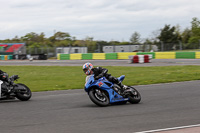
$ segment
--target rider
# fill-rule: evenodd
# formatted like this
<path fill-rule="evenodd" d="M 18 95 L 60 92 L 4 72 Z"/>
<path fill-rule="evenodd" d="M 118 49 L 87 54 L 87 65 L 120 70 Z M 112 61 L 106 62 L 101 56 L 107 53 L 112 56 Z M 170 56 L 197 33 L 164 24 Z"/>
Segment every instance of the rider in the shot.
<path fill-rule="evenodd" d="M 4 73 L 1 69 L 0 71 L 0 80 L 4 81 L 9 82 L 9 77 L 8 79 L 9 75 L 5 72 Z M 3 83 L 2 85 L 2 89 L 3 89 L 7 92 L 10 92 L 10 89 L 7 87 L 3 87 L 4 85 Z"/>
<path fill-rule="evenodd" d="M 96 80 L 104 76 L 105 76 L 107 80 L 120 86 L 122 92 L 122 94 L 125 89 L 127 87 L 121 83 L 116 77 L 110 76 L 112 75 L 107 73 L 108 71 L 108 69 L 100 67 L 98 67 L 94 68 L 92 64 L 88 62 L 83 65 L 83 70 L 86 75 L 89 75 L 94 74 L 94 76 L 95 80 Z"/>

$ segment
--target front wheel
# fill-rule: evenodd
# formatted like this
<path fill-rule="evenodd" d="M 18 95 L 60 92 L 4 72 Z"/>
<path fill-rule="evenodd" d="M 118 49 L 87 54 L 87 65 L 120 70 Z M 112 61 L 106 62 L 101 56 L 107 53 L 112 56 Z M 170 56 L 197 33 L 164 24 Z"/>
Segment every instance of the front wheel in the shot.
<path fill-rule="evenodd" d="M 129 102 L 133 104 L 136 104 L 140 102 L 141 100 L 141 96 L 139 92 L 134 88 L 132 87 L 128 87 L 130 88 L 130 92 L 128 98 L 129 98 Z"/>
<path fill-rule="evenodd" d="M 20 100 L 23 101 L 27 101 L 31 98 L 32 94 L 31 90 L 25 85 L 20 83 L 18 84 L 17 84 L 21 89 L 22 87 L 24 91 L 23 91 L 16 93 L 16 97 Z"/>
<path fill-rule="evenodd" d="M 104 107 L 109 105 L 109 99 L 105 92 L 99 89 L 91 89 L 89 92 L 89 96 L 92 102 L 99 106 Z"/>

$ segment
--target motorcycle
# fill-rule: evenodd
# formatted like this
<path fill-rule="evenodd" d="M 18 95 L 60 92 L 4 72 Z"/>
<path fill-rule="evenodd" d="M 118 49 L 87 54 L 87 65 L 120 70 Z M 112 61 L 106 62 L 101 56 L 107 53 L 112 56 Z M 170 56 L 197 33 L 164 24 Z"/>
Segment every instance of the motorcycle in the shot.
<path fill-rule="evenodd" d="M 25 85 L 21 83 L 19 83 L 15 84 L 14 81 L 18 79 L 19 79 L 18 75 L 14 75 L 10 77 L 9 76 L 8 80 L 0 80 L 0 100 L 16 99 L 14 98 L 16 98 L 22 101 L 26 101 L 30 99 L 32 95 L 32 93 L 30 89 Z"/>
<path fill-rule="evenodd" d="M 97 80 L 95 80 L 94 75 L 90 75 L 86 77 L 85 90 L 88 94 L 92 102 L 99 106 L 107 106 L 110 104 L 125 104 L 128 102 L 130 102 L 132 104 L 136 104 L 140 102 L 141 100 L 141 96 L 139 92 L 133 87 L 129 86 L 126 86 L 126 90 L 125 88 L 124 92 L 121 92 L 120 86 L 109 81 L 104 77 L 100 78 Z M 123 75 L 117 78 L 121 82 L 124 80 L 125 76 Z"/>

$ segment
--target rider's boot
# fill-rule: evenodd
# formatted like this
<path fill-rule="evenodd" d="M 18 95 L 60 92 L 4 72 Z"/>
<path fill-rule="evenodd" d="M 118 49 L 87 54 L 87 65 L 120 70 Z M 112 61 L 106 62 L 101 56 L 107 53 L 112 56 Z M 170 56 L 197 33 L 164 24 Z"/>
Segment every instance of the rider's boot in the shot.
<path fill-rule="evenodd" d="M 129 86 L 124 85 L 120 82 L 118 82 L 117 85 L 119 85 L 121 89 L 120 92 L 120 96 L 121 94 L 124 98 L 128 97 L 129 93 L 126 92 L 128 91 L 126 91 L 128 87 Z"/>
<path fill-rule="evenodd" d="M 121 84 L 123 83 L 119 81 L 117 84 L 120 88 L 120 92 L 123 94 L 127 87 L 128 86 Z"/>
<path fill-rule="evenodd" d="M 121 81 L 119 81 L 116 77 L 112 77 L 112 82 L 118 85 L 120 88 L 117 92 L 121 95 L 123 95 L 125 91 L 125 88 L 126 90 L 127 86 L 123 85 Z"/>

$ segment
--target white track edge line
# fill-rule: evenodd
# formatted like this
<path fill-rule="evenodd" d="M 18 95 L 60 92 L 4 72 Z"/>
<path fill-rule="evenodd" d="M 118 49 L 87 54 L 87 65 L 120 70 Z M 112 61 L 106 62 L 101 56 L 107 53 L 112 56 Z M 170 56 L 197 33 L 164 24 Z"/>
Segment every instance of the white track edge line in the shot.
<path fill-rule="evenodd" d="M 174 130 L 179 129 L 190 128 L 195 127 L 199 127 L 200 125 L 200 124 L 196 124 L 198 125 L 191 125 L 185 126 L 175 127 L 162 129 L 152 130 L 147 131 L 135 132 L 133 133 L 150 133 L 162 131 Z"/>

